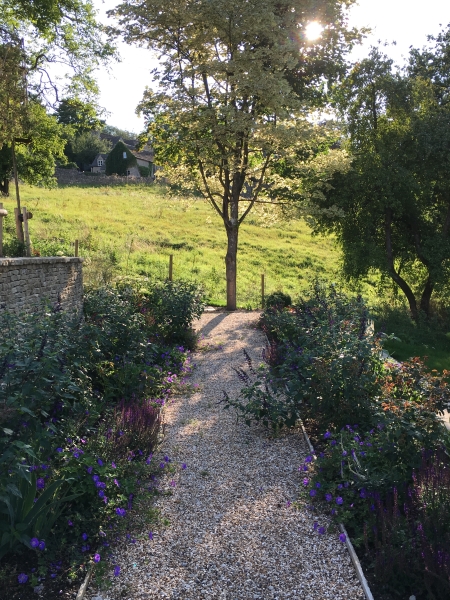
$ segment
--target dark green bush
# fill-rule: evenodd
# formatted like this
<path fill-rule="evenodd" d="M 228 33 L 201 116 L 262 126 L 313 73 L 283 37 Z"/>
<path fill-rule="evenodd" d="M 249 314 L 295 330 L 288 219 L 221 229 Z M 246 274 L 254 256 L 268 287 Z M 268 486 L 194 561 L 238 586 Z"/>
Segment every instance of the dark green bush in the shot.
<path fill-rule="evenodd" d="M 41 538 L 54 525 L 52 539 L 65 540 L 68 533 L 60 512 L 68 510 L 71 519 L 94 529 L 117 508 L 126 504 L 129 494 L 136 490 L 136 473 L 150 468 L 143 461 L 156 445 L 161 408 L 186 360 L 186 352 L 167 335 L 156 342 L 140 308 L 136 294 L 130 290 L 97 289 L 86 294 L 83 314 L 69 314 L 61 311 L 58 304 L 44 311 L 19 316 L 0 310 L 0 420 L 2 436 L 0 443 L 0 556 L 29 545 L 32 537 Z M 105 479 L 101 497 L 91 474 Z M 120 480 L 120 489 L 113 481 Z"/>
<path fill-rule="evenodd" d="M 272 309 L 281 310 L 290 306 L 292 302 L 291 296 L 280 291 L 276 291 L 266 296 L 264 304 L 266 309 Z"/>
<path fill-rule="evenodd" d="M 141 291 L 138 300 L 138 308 L 145 317 L 147 325 L 157 340 L 171 339 L 190 348 L 195 342 L 191 329 L 194 319 L 199 318 L 203 311 L 205 305 L 203 291 L 197 284 L 185 281 L 167 281 L 155 283 L 149 291 Z"/>

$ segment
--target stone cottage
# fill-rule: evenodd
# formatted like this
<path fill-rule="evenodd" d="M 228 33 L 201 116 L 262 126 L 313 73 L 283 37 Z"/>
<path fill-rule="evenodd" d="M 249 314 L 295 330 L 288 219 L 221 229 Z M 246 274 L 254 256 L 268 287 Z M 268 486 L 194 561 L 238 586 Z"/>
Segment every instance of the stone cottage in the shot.
<path fill-rule="evenodd" d="M 115 147 L 119 141 L 123 142 L 136 159 L 137 163 L 137 166 L 130 167 L 127 172 L 127 176 L 137 177 L 141 177 L 141 172 L 139 171 L 139 167 L 143 167 L 148 170 L 150 178 L 155 174 L 154 156 L 154 152 L 152 148 L 146 145 L 141 151 L 136 151 L 138 141 L 130 139 L 124 140 L 120 137 L 102 133 L 100 136 L 101 139 L 105 139 L 111 142 L 112 146 Z M 90 171 L 93 173 L 105 173 L 106 161 L 108 153 L 103 153 L 96 156 L 90 166 Z"/>

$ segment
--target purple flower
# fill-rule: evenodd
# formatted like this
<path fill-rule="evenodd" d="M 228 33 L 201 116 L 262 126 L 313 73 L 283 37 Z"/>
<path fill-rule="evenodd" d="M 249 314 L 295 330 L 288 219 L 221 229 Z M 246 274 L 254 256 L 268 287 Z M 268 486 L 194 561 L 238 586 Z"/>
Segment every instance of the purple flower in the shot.
<path fill-rule="evenodd" d="M 105 494 L 106 493 L 102 490 L 101 490 L 98 492 L 98 496 L 101 498 L 103 498 Z"/>
<path fill-rule="evenodd" d="M 165 457 L 164 455 L 164 460 L 166 463 L 170 462 L 170 458 L 166 455 Z"/>
<path fill-rule="evenodd" d="M 345 449 L 342 453 L 342 457 L 343 455 L 344 457 L 348 455 L 346 454 L 348 454 L 346 450 Z"/>
<path fill-rule="evenodd" d="M 330 512 L 333 517 L 336 513 L 336 509 L 333 508 Z"/>
<path fill-rule="evenodd" d="M 362 451 L 361 450 L 360 455 L 361 457 L 365 457 L 366 456 L 366 452 Z"/>
<path fill-rule="evenodd" d="M 56 578 L 57 574 L 56 573 L 52 573 L 51 576 L 52 579 Z"/>
<path fill-rule="evenodd" d="M 36 482 L 36 488 L 41 490 L 44 489 L 45 485 L 45 482 L 43 478 L 38 478 Z"/>
<path fill-rule="evenodd" d="M 360 492 L 360 497 L 364 499 L 367 497 L 366 491 L 363 488 Z"/>
<path fill-rule="evenodd" d="M 120 516 L 125 516 L 126 514 L 126 510 L 122 508 L 116 508 L 116 514 L 118 514 Z"/>
<path fill-rule="evenodd" d="M 312 456 L 308 455 L 305 459 L 305 463 L 311 463 L 312 461 Z"/>
<path fill-rule="evenodd" d="M 324 435 L 324 439 L 327 439 L 331 437 L 331 434 L 328 430 Z"/>
<path fill-rule="evenodd" d="M 114 483 L 115 483 L 117 487 L 120 487 L 120 485 L 117 479 L 114 479 Z"/>
<path fill-rule="evenodd" d="M 337 440 L 331 440 L 331 445 L 334 446 L 335 446 L 337 442 L 335 441 Z"/>
<path fill-rule="evenodd" d="M 152 540 L 153 538 L 153 533 L 150 531 L 148 535 L 149 539 Z"/>
<path fill-rule="evenodd" d="M 303 483 L 304 486 L 307 486 L 309 484 L 309 480 L 308 478 L 304 478 L 302 483 Z"/>
<path fill-rule="evenodd" d="M 170 486 L 175 487 L 176 487 L 176 482 L 175 480 L 171 480 L 170 482 Z"/>
<path fill-rule="evenodd" d="M 116 464 L 113 462 L 111 463 L 113 468 L 116 468 Z M 120 567 L 118 567 L 119 569 L 120 571 Z"/>
<path fill-rule="evenodd" d="M 83 533 L 82 536 L 81 536 L 84 541 L 86 541 L 88 539 L 88 535 L 87 533 Z"/>
<path fill-rule="evenodd" d="M 18 583 L 21 584 L 25 584 L 28 580 L 28 576 L 24 573 L 22 573 L 18 575 Z"/>
<path fill-rule="evenodd" d="M 60 447 L 55 450 L 59 453 L 62 453 L 63 451 L 64 450 Z"/>
<path fill-rule="evenodd" d="M 343 489 L 343 485 L 342 484 L 338 484 L 337 488 L 340 490 Z"/>
<path fill-rule="evenodd" d="M 186 463 L 182 463 L 182 468 L 183 470 L 187 468 L 187 467 Z"/>
<path fill-rule="evenodd" d="M 119 576 L 120 572 L 120 566 L 116 565 L 114 568 L 114 576 Z"/>
<path fill-rule="evenodd" d="M 41 540 L 38 547 L 39 549 L 39 550 L 43 551 L 45 549 L 46 545 L 44 540 Z"/>
<path fill-rule="evenodd" d="M 332 500 L 332 494 L 328 493 L 325 496 L 326 501 L 329 502 Z"/>
<path fill-rule="evenodd" d="M 343 503 L 343 499 L 342 497 L 338 497 L 336 498 L 336 502 L 338 505 L 342 505 Z"/>
<path fill-rule="evenodd" d="M 96 553 L 93 558 L 94 563 L 96 563 L 100 562 L 101 558 L 100 554 Z"/>
<path fill-rule="evenodd" d="M 322 483 L 318 482 L 314 485 L 316 485 L 316 488 L 320 489 L 321 488 L 321 484 Z"/>
<path fill-rule="evenodd" d="M 35 537 L 31 539 L 30 544 L 32 548 L 37 548 L 39 545 L 39 540 Z"/>
<path fill-rule="evenodd" d="M 103 489 L 107 486 L 106 485 L 105 483 L 100 481 L 96 481 L 96 487 L 99 489 Z"/>
<path fill-rule="evenodd" d="M 97 462 L 99 465 L 99 466 L 103 466 L 103 461 L 100 459 L 98 459 Z"/>
<path fill-rule="evenodd" d="M 321 526 L 323 527 L 321 527 L 318 529 L 318 533 L 322 535 L 325 534 L 326 530 L 325 527 Z"/>
<path fill-rule="evenodd" d="M 88 467 L 87 469 L 87 473 L 90 474 L 92 473 L 93 469 L 93 467 Z"/>
<path fill-rule="evenodd" d="M 346 535 L 343 533 L 342 532 L 339 536 L 339 540 L 343 543 L 347 542 L 346 541 Z"/>
<path fill-rule="evenodd" d="M 163 469 L 164 469 L 166 465 L 167 464 L 163 462 L 161 463 L 160 464 L 160 468 Z"/>
<path fill-rule="evenodd" d="M 317 492 L 315 491 L 317 490 L 311 489 L 309 493 L 310 496 L 312 497 L 316 496 Z"/>
<path fill-rule="evenodd" d="M 73 522 L 69 519 L 68 522 L 68 526 L 73 526 Z"/>
<path fill-rule="evenodd" d="M 314 522 L 313 529 L 316 530 L 317 530 L 318 526 L 318 523 L 316 522 Z"/>
<path fill-rule="evenodd" d="M 99 481 L 100 477 L 97 475 L 93 475 L 95 476 L 92 476 L 93 481 L 95 482 Z"/>

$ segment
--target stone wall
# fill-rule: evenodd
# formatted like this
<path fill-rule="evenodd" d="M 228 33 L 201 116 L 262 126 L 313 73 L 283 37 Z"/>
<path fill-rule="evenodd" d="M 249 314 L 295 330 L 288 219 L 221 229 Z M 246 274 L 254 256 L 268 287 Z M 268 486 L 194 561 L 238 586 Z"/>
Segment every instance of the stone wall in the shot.
<path fill-rule="evenodd" d="M 32 258 L 0 258 L 0 307 L 18 312 L 34 310 L 43 306 L 46 301 L 53 305 L 60 300 L 63 310 L 81 308 L 83 295 L 82 264 L 83 259 L 76 257 L 34 257 Z"/>
<path fill-rule="evenodd" d="M 55 175 L 59 186 L 70 185 L 79 185 L 79 184 L 91 186 L 109 186 L 129 184 L 143 185 L 147 184 L 152 186 L 153 182 L 153 177 L 146 177 L 134 176 L 125 177 L 114 175 L 108 176 L 103 173 L 90 173 L 80 172 L 75 169 L 71 169 L 55 168 Z M 139 175 L 138 171 L 136 170 L 137 175 Z"/>

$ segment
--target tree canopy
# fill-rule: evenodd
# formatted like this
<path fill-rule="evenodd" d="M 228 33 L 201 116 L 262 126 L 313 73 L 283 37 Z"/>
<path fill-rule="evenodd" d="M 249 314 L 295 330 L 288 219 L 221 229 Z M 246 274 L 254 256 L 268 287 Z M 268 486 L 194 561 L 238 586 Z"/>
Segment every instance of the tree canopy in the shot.
<path fill-rule="evenodd" d="M 326 85 L 339 78 L 344 69 L 343 56 L 358 35 L 346 28 L 346 10 L 353 1 L 325 0 L 201 0 L 194 3 L 183 0 L 168 3 L 162 0 L 148 0 L 144 3 L 131 0 L 120 4 L 113 13 L 119 20 L 121 32 L 127 42 L 148 47 L 158 52 L 161 66 L 153 72 L 156 91 L 147 90 L 138 110 L 144 114 L 148 135 L 156 151 L 158 164 L 162 165 L 171 183 L 204 196 L 222 218 L 228 240 L 226 259 L 227 308 L 236 309 L 236 263 L 239 227 L 264 190 L 265 179 L 277 161 L 296 150 L 311 136 L 312 126 L 306 118 L 308 112 L 322 101 Z M 321 39 L 317 43 L 309 41 L 305 34 L 307 23 L 318 20 L 324 27 Z"/>
<path fill-rule="evenodd" d="M 450 36 L 447 31 L 434 40 L 435 45 L 421 51 L 411 50 L 409 65 L 401 72 L 377 49 L 373 49 L 369 57 L 355 65 L 346 81 L 338 90 L 337 101 L 345 120 L 346 137 L 342 141 L 342 148 L 333 152 L 341 157 L 340 167 L 327 173 L 312 169 L 314 182 L 311 203 L 316 210 L 314 217 L 316 231 L 335 233 L 342 248 L 344 273 L 351 278 L 357 278 L 375 270 L 391 278 L 406 296 L 413 316 L 417 318 L 420 309 L 430 314 L 430 302 L 433 292 L 447 283 L 450 273 L 450 179 L 448 175 L 450 163 L 450 80 L 447 67 L 450 54 Z"/>

